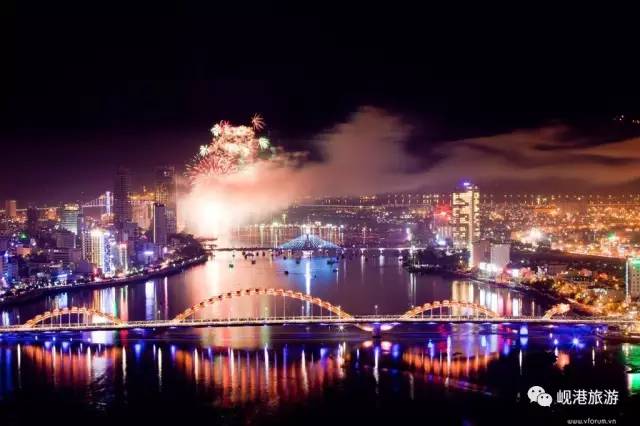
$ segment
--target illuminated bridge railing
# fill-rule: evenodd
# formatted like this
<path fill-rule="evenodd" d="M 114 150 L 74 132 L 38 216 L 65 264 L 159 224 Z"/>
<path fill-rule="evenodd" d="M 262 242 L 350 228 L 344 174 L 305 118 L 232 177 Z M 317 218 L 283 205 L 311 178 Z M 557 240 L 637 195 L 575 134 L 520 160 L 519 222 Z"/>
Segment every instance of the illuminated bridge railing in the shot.
<path fill-rule="evenodd" d="M 569 305 L 557 304 L 540 317 L 532 316 L 503 316 L 475 303 L 445 300 L 428 302 L 414 307 L 400 315 L 353 315 L 345 311 L 340 307 L 312 295 L 288 289 L 276 288 L 246 288 L 212 296 L 188 308 L 172 319 L 140 321 L 124 321 L 109 313 L 90 308 L 73 306 L 46 311 L 19 325 L 0 327 L 0 332 L 87 330 L 164 329 L 192 327 L 223 327 L 272 325 L 277 326 L 293 324 L 352 325 L 366 331 L 387 331 L 399 324 L 442 323 L 512 323 L 552 324 L 556 323 L 573 324 L 639 324 L 636 319 L 613 317 L 570 317 L 566 316 L 570 309 Z M 241 298 L 265 296 L 275 297 L 274 312 L 244 317 L 229 317 L 223 318 L 211 315 L 207 308 L 224 302 Z M 299 301 L 308 304 L 306 315 L 286 315 L 286 300 Z M 282 300 L 282 316 L 277 316 L 277 300 Z M 317 307 L 318 312 L 314 312 L 313 306 Z M 198 314 L 206 316 L 198 319 Z"/>
<path fill-rule="evenodd" d="M 548 325 L 553 324 L 594 325 L 617 324 L 638 324 L 637 320 L 625 318 L 599 317 L 581 318 L 551 318 L 528 316 L 482 317 L 458 315 L 437 315 L 426 317 L 408 317 L 401 315 L 364 315 L 345 318 L 336 317 L 286 316 L 203 319 L 190 319 L 179 322 L 167 320 L 134 321 L 111 323 L 107 322 L 93 323 L 43 323 L 31 326 L 21 325 L 15 325 L 0 327 L 0 333 L 23 332 L 120 330 L 131 329 L 166 329 L 212 327 L 262 326 L 311 325 L 355 325 L 388 324 L 392 325 L 405 324 L 456 323 L 493 324 L 523 323 Z"/>

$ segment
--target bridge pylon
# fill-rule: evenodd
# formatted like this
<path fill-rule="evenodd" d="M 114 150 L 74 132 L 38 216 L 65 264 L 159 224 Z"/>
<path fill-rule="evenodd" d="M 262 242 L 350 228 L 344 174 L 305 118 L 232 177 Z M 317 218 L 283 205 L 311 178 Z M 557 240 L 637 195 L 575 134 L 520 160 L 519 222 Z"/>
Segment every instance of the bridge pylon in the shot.
<path fill-rule="evenodd" d="M 380 323 L 375 323 L 373 324 L 372 325 L 371 331 L 373 339 L 380 339 L 381 337 L 382 331 L 382 327 Z"/>

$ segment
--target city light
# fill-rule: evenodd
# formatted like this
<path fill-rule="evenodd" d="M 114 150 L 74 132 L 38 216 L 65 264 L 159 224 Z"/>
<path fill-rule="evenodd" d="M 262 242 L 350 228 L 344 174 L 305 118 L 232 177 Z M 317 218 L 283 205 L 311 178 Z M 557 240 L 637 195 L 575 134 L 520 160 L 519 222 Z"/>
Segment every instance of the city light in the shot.
<path fill-rule="evenodd" d="M 77 7 L 13 8 L 8 15 L 0 180 L 0 423 L 49 425 L 76 421 L 90 425 L 144 419 L 152 424 L 622 424 L 640 418 L 640 94 L 634 67 L 621 66 L 638 48 L 619 49 L 635 27 L 604 16 L 619 28 L 631 29 L 611 43 L 574 32 L 568 44 L 539 21 L 530 53 L 512 28 L 498 32 L 499 42 L 479 39 L 494 26 L 479 16 L 471 19 L 483 28 L 467 37 L 455 37 L 468 24 L 449 26 L 432 38 L 425 31 L 442 16 L 421 14 L 390 2 L 380 24 L 362 14 L 343 28 L 311 8 L 311 15 L 267 13 L 255 6 L 233 13 L 218 5 L 140 8 L 84 14 Z M 494 55 L 487 50 L 511 40 L 516 47 Z M 417 29 L 410 37 L 394 38 L 402 29 Z"/>

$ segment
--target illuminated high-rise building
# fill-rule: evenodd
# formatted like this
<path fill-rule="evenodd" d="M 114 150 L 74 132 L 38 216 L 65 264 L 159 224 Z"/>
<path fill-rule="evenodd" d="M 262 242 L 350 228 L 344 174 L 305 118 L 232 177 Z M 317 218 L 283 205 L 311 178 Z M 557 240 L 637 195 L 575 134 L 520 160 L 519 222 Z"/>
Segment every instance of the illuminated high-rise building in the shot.
<path fill-rule="evenodd" d="M 16 200 L 6 200 L 5 203 L 5 216 L 10 219 L 15 219 L 17 216 L 17 204 Z"/>
<path fill-rule="evenodd" d="M 153 242 L 159 247 L 166 245 L 167 241 L 167 229 L 166 208 L 164 204 L 158 203 L 154 203 L 153 228 Z"/>
<path fill-rule="evenodd" d="M 114 184 L 113 199 L 113 207 L 114 223 L 117 229 L 122 229 L 124 224 L 124 223 L 132 221 L 131 194 L 131 179 L 129 170 L 121 167 L 117 171 Z"/>
<path fill-rule="evenodd" d="M 60 227 L 71 232 L 75 235 L 78 235 L 78 217 L 80 213 L 80 206 L 77 204 L 64 204 L 61 210 L 60 219 Z"/>
<path fill-rule="evenodd" d="M 2 256 L 0 263 L 0 286 L 9 286 L 19 279 L 19 274 L 18 261 L 17 256 L 12 255 L 11 256 L 7 250 Z"/>
<path fill-rule="evenodd" d="M 91 239 L 90 230 L 83 226 L 80 232 L 80 240 L 81 256 L 83 260 L 90 262 L 92 256 L 91 249 Z"/>
<path fill-rule="evenodd" d="M 131 198 L 132 208 L 132 221 L 145 231 L 151 229 L 153 218 L 153 211 L 155 200 L 155 193 L 145 192 L 141 194 L 132 194 Z"/>
<path fill-rule="evenodd" d="M 85 217 L 84 213 L 80 212 L 77 216 L 77 225 L 76 227 L 77 231 L 77 235 L 80 236 L 85 229 L 86 226 Z"/>
<path fill-rule="evenodd" d="M 640 258 L 628 258 L 626 262 L 625 275 L 625 296 L 628 298 L 635 298 L 640 296 Z"/>
<path fill-rule="evenodd" d="M 83 214 L 82 211 L 78 214 L 77 219 L 77 239 L 76 246 L 80 248 L 83 253 L 84 251 L 83 247 L 84 241 L 84 235 L 86 232 L 86 226 L 84 212 Z"/>
<path fill-rule="evenodd" d="M 156 168 L 155 175 L 155 199 L 156 203 L 164 204 L 166 208 L 167 231 L 169 234 L 176 233 L 177 229 L 177 182 L 175 168 L 170 166 Z"/>
<path fill-rule="evenodd" d="M 126 243 L 118 243 L 113 246 L 112 254 L 115 266 L 120 270 L 125 273 L 127 273 L 129 269 L 128 246 Z"/>
<path fill-rule="evenodd" d="M 109 217 L 111 217 L 113 213 L 112 212 L 112 205 L 113 197 L 111 191 L 106 191 L 104 195 L 105 195 L 105 214 Z"/>
<path fill-rule="evenodd" d="M 478 187 L 466 181 L 458 190 L 452 194 L 452 232 L 454 247 L 461 249 L 468 249 L 471 253 L 472 247 L 472 242 L 480 240 L 480 193 Z"/>
<path fill-rule="evenodd" d="M 100 269 L 105 276 L 113 272 L 113 267 L 112 248 L 115 244 L 115 241 L 111 235 L 111 233 L 101 228 L 95 228 L 88 232 L 88 241 L 86 253 L 87 259 L 90 262 Z"/>

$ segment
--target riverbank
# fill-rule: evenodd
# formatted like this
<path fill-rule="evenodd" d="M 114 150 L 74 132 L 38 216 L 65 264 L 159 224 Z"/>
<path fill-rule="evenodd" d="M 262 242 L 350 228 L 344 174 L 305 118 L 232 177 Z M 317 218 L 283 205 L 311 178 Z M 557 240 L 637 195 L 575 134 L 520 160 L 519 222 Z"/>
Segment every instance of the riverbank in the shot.
<path fill-rule="evenodd" d="M 429 273 L 452 276 L 458 278 L 501 287 L 544 298 L 553 304 L 565 303 L 570 305 L 573 311 L 586 315 L 593 315 L 590 311 L 582 305 L 572 300 L 526 285 L 515 283 L 510 283 L 500 282 L 485 278 L 474 276 L 476 275 L 458 271 L 431 270 L 423 272 L 429 274 Z"/>
<path fill-rule="evenodd" d="M 570 305 L 573 311 L 584 315 L 591 316 L 594 314 L 589 308 L 588 306 L 580 304 L 574 300 L 570 299 L 529 286 L 515 283 L 503 283 L 487 279 L 479 278 L 471 278 L 477 281 L 504 287 L 515 290 L 524 292 L 542 297 L 547 299 L 555 304 L 566 304 Z"/>
<path fill-rule="evenodd" d="M 194 258 L 188 259 L 172 264 L 160 269 L 142 274 L 138 274 L 122 278 L 116 278 L 107 280 L 95 281 L 87 283 L 40 288 L 0 301 L 0 308 L 17 305 L 37 300 L 38 298 L 62 292 L 67 292 L 84 290 L 97 289 L 108 287 L 118 287 L 141 282 L 145 282 L 150 279 L 168 276 L 183 272 L 185 269 L 205 263 L 209 259 L 209 255 L 203 255 Z"/>
<path fill-rule="evenodd" d="M 588 308 L 573 300 L 526 285 L 514 283 L 506 283 L 495 281 L 485 278 L 480 278 L 462 273 L 460 275 L 472 280 L 487 284 L 489 284 L 514 290 L 544 298 L 548 300 L 554 304 L 565 303 L 569 305 L 573 311 L 583 315 L 590 316 L 594 314 Z"/>

